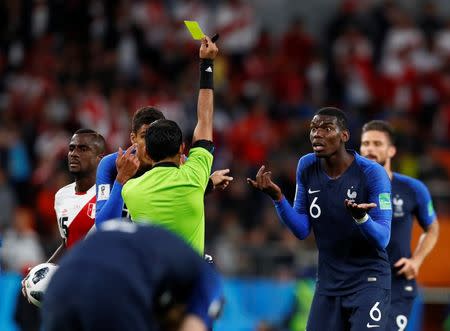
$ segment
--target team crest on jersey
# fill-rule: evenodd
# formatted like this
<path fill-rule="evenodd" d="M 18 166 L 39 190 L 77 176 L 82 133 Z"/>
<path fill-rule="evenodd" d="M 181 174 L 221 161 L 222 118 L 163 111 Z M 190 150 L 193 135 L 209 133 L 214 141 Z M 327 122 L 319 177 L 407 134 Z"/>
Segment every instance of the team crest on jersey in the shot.
<path fill-rule="evenodd" d="M 356 199 L 357 195 L 357 192 L 355 191 L 353 185 L 351 188 L 347 190 L 347 196 L 348 198 L 353 200 Z"/>
<path fill-rule="evenodd" d="M 87 214 L 91 219 L 95 219 L 95 205 L 96 207 L 95 203 L 89 203 L 88 205 Z"/>
<path fill-rule="evenodd" d="M 405 213 L 404 212 L 403 208 L 404 200 L 399 197 L 399 195 L 397 195 L 393 198 L 392 203 L 393 201 L 393 216 L 396 217 L 403 217 Z"/>

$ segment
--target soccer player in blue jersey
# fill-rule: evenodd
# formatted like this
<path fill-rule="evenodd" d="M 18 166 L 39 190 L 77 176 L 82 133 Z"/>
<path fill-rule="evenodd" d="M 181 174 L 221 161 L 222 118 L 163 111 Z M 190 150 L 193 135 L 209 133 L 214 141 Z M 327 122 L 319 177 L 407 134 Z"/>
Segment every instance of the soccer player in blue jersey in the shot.
<path fill-rule="evenodd" d="M 212 326 L 214 320 L 219 314 L 223 301 L 223 291 L 220 277 L 211 265 L 206 262 L 181 239 L 162 228 L 114 220 L 102 223 L 98 230 L 64 256 L 45 293 L 42 308 L 43 329 L 47 331 L 151 331 L 156 330 L 205 331 Z"/>
<path fill-rule="evenodd" d="M 314 116 L 310 124 L 310 140 L 312 144 L 313 152 L 300 158 L 297 169 L 297 185 L 293 207 L 288 203 L 281 190 L 271 179 L 271 173 L 263 166 L 259 169 L 255 180 L 248 178 L 249 184 L 267 194 L 273 199 L 279 218 L 299 239 L 305 239 L 313 229 L 319 253 L 318 273 L 316 287 L 307 326 L 308 331 L 334 330 L 333 331 L 378 329 L 385 330 L 388 316 L 390 300 L 390 268 L 386 250 L 390 235 L 390 224 L 392 215 L 390 195 L 391 191 L 389 179 L 383 167 L 345 148 L 350 135 L 345 114 L 337 108 L 327 107 L 319 110 Z"/>
<path fill-rule="evenodd" d="M 392 270 L 391 297 L 391 307 L 388 325 L 388 330 L 405 330 L 414 299 L 417 294 L 417 287 L 415 279 L 419 272 L 420 267 L 423 261 L 433 248 L 438 238 L 439 226 L 429 191 L 421 181 L 392 171 L 391 162 L 396 153 L 394 132 L 390 124 L 384 121 L 374 120 L 363 125 L 360 150 L 361 155 L 377 162 L 384 167 L 391 181 L 392 189 L 393 216 L 391 230 L 391 238 L 387 249 Z M 410 248 L 413 220 L 414 216 L 424 231 L 413 255 Z"/>
<path fill-rule="evenodd" d="M 131 178 L 139 176 L 151 168 L 152 164 L 146 153 L 145 146 L 145 134 L 150 124 L 158 120 L 165 118 L 162 112 L 153 107 L 144 107 L 137 110 L 133 116 L 130 137 L 132 145 L 124 152 L 120 147 L 118 152 L 113 153 L 106 156 L 102 159 L 97 169 L 96 183 L 97 187 L 96 217 L 95 222 L 97 226 L 109 219 L 121 217 L 128 217 L 128 211 L 125 205 L 121 194 L 123 185 Z M 212 172 L 206 193 L 210 192 L 215 188 L 225 188 L 233 178 L 228 175 L 230 169 L 223 169 Z"/>
<path fill-rule="evenodd" d="M 151 161 L 146 157 L 145 146 L 145 133 L 150 124 L 157 120 L 165 118 L 162 112 L 153 107 L 144 107 L 137 110 L 133 116 L 130 137 L 132 145 L 124 152 L 120 147 L 118 152 L 113 153 L 106 156 L 102 159 L 97 169 L 96 183 L 97 189 L 96 216 L 95 222 L 97 226 L 107 220 L 120 217 L 128 217 L 128 212 L 121 196 L 122 187 L 129 178 L 142 173 L 151 168 Z"/>

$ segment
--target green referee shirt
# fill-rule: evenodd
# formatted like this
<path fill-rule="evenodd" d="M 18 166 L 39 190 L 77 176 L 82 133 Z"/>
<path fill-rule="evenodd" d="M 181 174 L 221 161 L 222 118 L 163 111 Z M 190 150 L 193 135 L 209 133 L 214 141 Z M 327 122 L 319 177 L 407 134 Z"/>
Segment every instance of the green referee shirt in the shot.
<path fill-rule="evenodd" d="M 203 255 L 204 249 L 205 226 L 204 203 L 204 195 L 212 168 L 213 156 L 208 150 L 202 147 L 192 147 L 187 160 L 180 168 L 173 163 L 162 163 L 157 165 L 138 178 L 131 179 L 123 186 L 122 196 L 133 221 L 141 223 L 149 223 L 160 226 L 180 236 L 200 254 Z"/>

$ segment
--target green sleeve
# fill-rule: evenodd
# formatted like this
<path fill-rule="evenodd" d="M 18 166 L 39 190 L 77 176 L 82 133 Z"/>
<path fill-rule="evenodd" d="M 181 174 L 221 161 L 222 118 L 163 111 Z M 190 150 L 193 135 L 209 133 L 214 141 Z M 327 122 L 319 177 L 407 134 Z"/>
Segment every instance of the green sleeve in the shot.
<path fill-rule="evenodd" d="M 211 171 L 213 160 L 213 155 L 207 150 L 201 147 L 195 147 L 190 150 L 187 161 L 182 167 L 186 172 L 192 182 L 200 186 L 204 189 L 206 189 Z"/>

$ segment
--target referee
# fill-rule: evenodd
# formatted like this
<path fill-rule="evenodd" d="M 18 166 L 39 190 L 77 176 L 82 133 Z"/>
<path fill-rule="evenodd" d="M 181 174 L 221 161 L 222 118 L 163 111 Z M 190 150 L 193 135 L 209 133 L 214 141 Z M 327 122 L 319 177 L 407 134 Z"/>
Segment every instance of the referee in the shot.
<path fill-rule="evenodd" d="M 197 111 L 197 124 L 194 131 L 192 145 L 186 162 L 182 166 L 180 161 L 184 148 L 182 133 L 176 122 L 168 120 L 159 120 L 150 125 L 146 134 L 146 151 L 153 164 L 153 168 L 140 177 L 127 181 L 122 190 L 122 196 L 133 221 L 158 225 L 180 236 L 196 251 L 202 256 L 204 252 L 205 222 L 204 209 L 204 194 L 211 171 L 213 160 L 213 77 L 214 65 L 213 61 L 218 52 L 218 48 L 209 37 L 203 37 L 199 53 L 200 57 L 200 86 Z"/>

